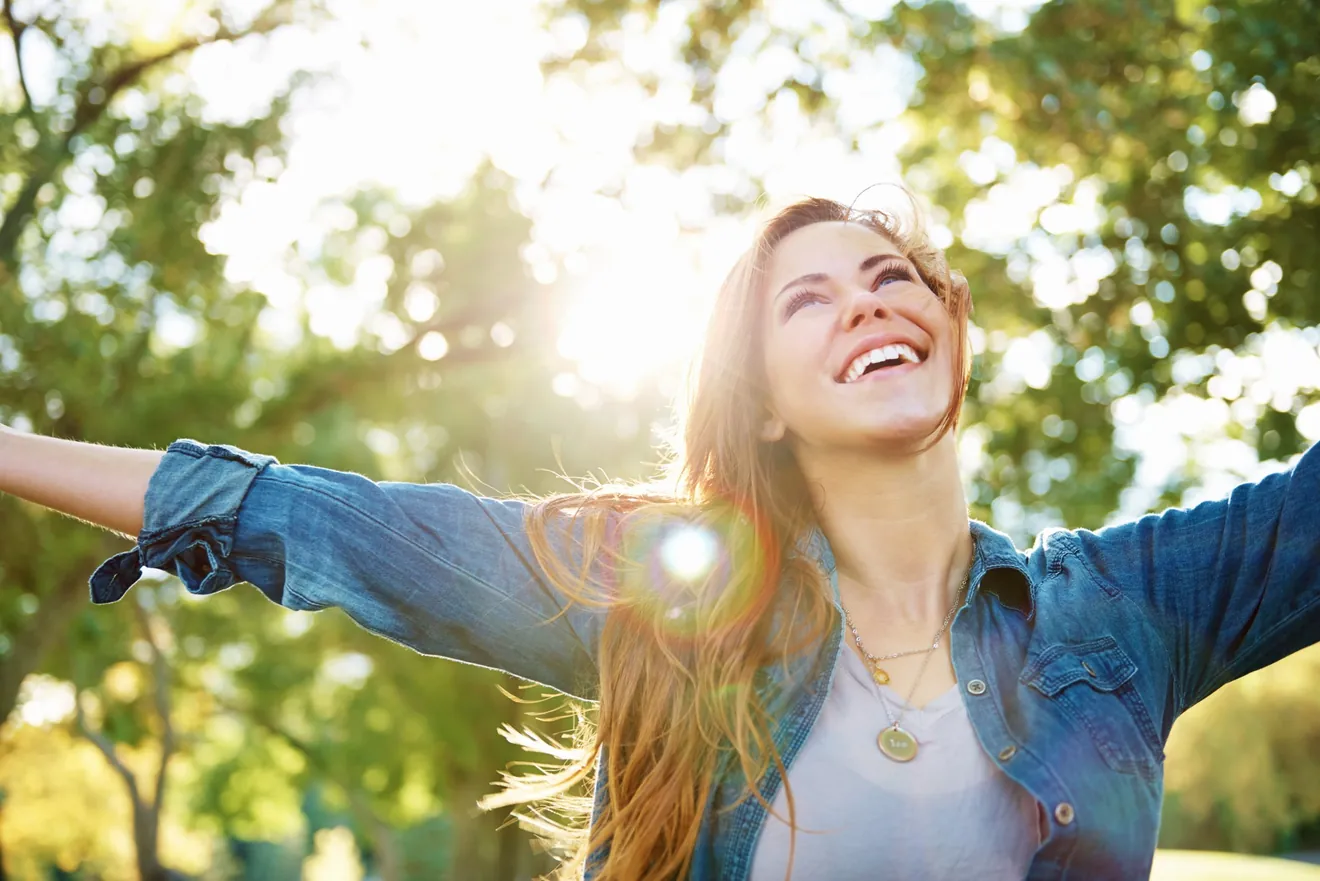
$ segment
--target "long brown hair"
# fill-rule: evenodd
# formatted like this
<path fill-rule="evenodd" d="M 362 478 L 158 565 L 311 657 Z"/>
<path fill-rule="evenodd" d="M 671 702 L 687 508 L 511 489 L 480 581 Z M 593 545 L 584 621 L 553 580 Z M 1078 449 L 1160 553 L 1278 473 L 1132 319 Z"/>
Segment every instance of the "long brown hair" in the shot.
<path fill-rule="evenodd" d="M 955 428 L 971 370 L 965 324 L 971 306 L 967 286 L 926 234 L 914 199 L 908 196 L 911 213 L 857 210 L 817 197 L 791 204 L 763 225 L 752 248 L 737 262 L 720 290 L 685 400 L 666 489 L 612 486 L 544 499 L 530 509 L 527 526 L 533 549 L 550 582 L 572 601 L 606 610 L 597 654 L 601 686 L 594 720 L 580 712 L 576 750 L 525 733 L 505 730 L 514 740 L 561 762 L 530 776 L 505 776 L 504 791 L 486 800 L 485 805 L 532 804 L 524 820 L 550 836 L 573 836 L 563 876 L 577 875 L 589 857 L 599 881 L 658 881 L 688 874 L 706 806 L 724 760 L 750 784 L 743 796 L 766 801 L 755 784 L 773 766 L 787 777 L 774 744 L 764 690 L 765 672 L 817 649 L 839 619 L 832 593 L 816 562 L 798 551 L 816 524 L 810 498 L 787 443 L 760 440 L 767 413 L 761 334 L 761 290 L 769 261 L 778 243 L 795 230 L 819 222 L 851 220 L 888 238 L 912 263 L 951 315 L 957 352 L 954 395 L 930 445 Z M 721 549 L 718 563 L 691 582 L 669 577 L 648 562 L 659 538 L 673 528 L 703 529 Z M 590 830 L 584 821 L 593 801 L 585 794 L 603 754 L 609 767 Z M 570 560 L 557 553 L 569 524 L 580 546 Z M 785 778 L 789 825 L 795 827 L 794 800 Z"/>

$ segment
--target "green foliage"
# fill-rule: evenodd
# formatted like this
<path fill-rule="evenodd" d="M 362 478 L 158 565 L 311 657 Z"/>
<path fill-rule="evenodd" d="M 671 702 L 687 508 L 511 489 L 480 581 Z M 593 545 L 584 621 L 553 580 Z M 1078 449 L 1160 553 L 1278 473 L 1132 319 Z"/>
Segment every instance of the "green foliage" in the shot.
<path fill-rule="evenodd" d="M 241 123 L 208 123 L 196 97 L 178 89 L 178 63 L 198 41 L 260 39 L 262 30 L 315 25 L 315 8 L 277 3 L 241 33 L 221 21 L 210 37 L 182 34 L 166 49 L 136 50 L 104 12 L 90 22 L 53 9 L 10 30 L 18 40 L 47 39 L 58 54 L 57 98 L 36 107 L 20 94 L 0 111 L 0 421 L 55 436 L 156 448 L 183 436 L 233 443 L 291 460 L 405 480 L 484 481 L 501 489 L 546 482 L 556 452 L 544 435 L 577 432 L 585 423 L 572 403 L 549 393 L 550 378 L 563 367 L 552 349 L 559 292 L 533 283 L 520 257 L 531 223 L 512 207 L 509 180 L 486 168 L 451 202 L 407 210 L 386 192 L 347 193 L 324 210 L 348 217 L 321 241 L 291 248 L 287 267 L 301 286 L 345 286 L 367 259 L 389 262 L 380 310 L 348 341 L 316 335 L 305 313 L 292 340 L 265 330 L 268 298 L 226 278 L 224 260 L 204 247 L 201 230 L 218 215 L 218 195 L 280 172 L 285 152 L 281 123 L 305 76 L 298 75 L 260 116 Z M 183 825 L 228 837 L 281 839 L 305 827 L 311 790 L 352 823 L 364 855 L 385 878 L 436 877 L 435 859 L 475 877 L 509 877 L 530 868 L 522 834 L 473 809 L 513 750 L 494 733 L 500 723 L 518 721 L 518 708 L 498 692 L 499 674 L 436 662 L 370 636 L 336 613 L 297 619 L 245 587 L 201 604 L 183 598 L 176 582 L 140 585 L 128 601 L 110 609 L 87 609 L 87 578 L 100 561 L 123 548 L 122 541 L 4 496 L 0 515 L 0 719 L 10 714 L 25 676 L 41 671 L 74 681 L 89 697 L 91 725 L 121 757 L 157 750 L 166 729 L 153 700 L 153 677 L 130 606 L 141 601 L 166 638 L 171 728 L 178 734 L 167 807 Z M 638 461 L 644 437 L 596 445 L 607 460 Z M 417 869 L 423 839 L 440 827 L 455 830 L 454 848 L 432 839 L 429 869 Z M 407 297 L 418 288 L 437 302 L 426 316 Z M 144 794 L 152 782 L 133 764 Z"/>

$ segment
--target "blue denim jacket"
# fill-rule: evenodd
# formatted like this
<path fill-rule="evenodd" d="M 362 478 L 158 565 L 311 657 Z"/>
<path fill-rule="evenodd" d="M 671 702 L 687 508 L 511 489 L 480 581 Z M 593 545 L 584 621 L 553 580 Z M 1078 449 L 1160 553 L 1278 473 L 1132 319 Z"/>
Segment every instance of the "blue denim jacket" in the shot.
<path fill-rule="evenodd" d="M 1142 879 L 1149 874 L 1159 824 L 1164 743 L 1176 716 L 1226 683 L 1320 640 L 1320 453 L 1315 446 L 1288 470 L 1236 488 L 1228 498 L 1097 530 L 1047 529 L 1024 554 L 1002 533 L 972 519 L 976 549 L 967 598 L 952 623 L 952 662 L 972 724 L 987 755 L 1037 799 L 1048 833 L 1031 866 L 1029 879 Z M 500 669 L 575 695 L 591 695 L 601 613 L 563 604 L 539 575 L 523 529 L 524 503 L 477 497 L 454 486 L 375 482 L 360 475 L 277 461 L 234 448 L 182 440 L 171 445 L 148 486 L 143 530 L 134 549 L 105 561 L 90 578 L 94 603 L 121 599 L 146 566 L 174 572 L 192 593 L 209 594 L 246 580 L 288 609 L 340 607 L 364 628 L 424 653 Z M 747 879 L 766 811 L 755 798 L 731 808 L 743 786 L 730 774 L 712 795 L 694 862 L 693 879 Z M 775 737 L 788 767 L 806 740 L 829 691 L 842 644 L 841 631 L 833 633 L 805 675 L 780 690 Z M 781 782 L 772 770 L 760 787 L 770 801 Z M 826 572 L 834 569 L 826 541 L 814 543 Z"/>

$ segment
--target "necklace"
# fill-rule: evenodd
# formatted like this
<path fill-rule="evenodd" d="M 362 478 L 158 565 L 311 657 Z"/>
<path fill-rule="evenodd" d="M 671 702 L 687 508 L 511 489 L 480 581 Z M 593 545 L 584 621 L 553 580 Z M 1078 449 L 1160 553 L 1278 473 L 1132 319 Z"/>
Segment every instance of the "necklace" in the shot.
<path fill-rule="evenodd" d="M 910 732 L 900 727 L 899 723 L 910 705 L 918 683 L 930 659 L 934 655 L 935 649 L 928 649 L 905 703 L 901 709 L 897 718 L 894 717 L 882 692 L 878 694 L 890 725 L 882 730 L 877 738 L 878 747 L 887 757 L 899 762 L 906 762 L 914 759 L 918 751 L 918 742 Z"/>
<path fill-rule="evenodd" d="M 936 634 L 929 648 L 888 655 L 889 658 L 924 652 L 925 656 L 897 718 L 892 714 L 883 693 L 879 693 L 883 709 L 890 724 L 880 732 L 877 738 L 878 748 L 890 759 L 900 762 L 911 761 L 917 755 L 918 745 L 916 738 L 899 724 L 910 706 L 918 684 L 939 644 L 940 637 L 948 627 L 958 604 L 958 600 L 967 586 L 971 569 L 965 574 L 948 613 Z M 873 656 L 866 650 L 846 608 L 844 608 L 845 618 L 860 652 L 866 659 L 877 685 L 885 685 L 889 680 L 889 675 L 876 664 L 879 659 Z"/>
<path fill-rule="evenodd" d="M 939 646 L 943 634 L 948 627 L 957 608 L 957 600 L 967 585 L 970 570 L 964 576 L 962 583 L 946 616 L 929 647 L 903 651 L 877 656 L 872 655 L 865 647 L 846 607 L 842 607 L 846 623 L 853 637 L 858 650 L 863 656 L 874 680 L 879 685 L 889 684 L 890 678 L 888 674 L 881 666 L 879 662 L 936 650 Z"/>

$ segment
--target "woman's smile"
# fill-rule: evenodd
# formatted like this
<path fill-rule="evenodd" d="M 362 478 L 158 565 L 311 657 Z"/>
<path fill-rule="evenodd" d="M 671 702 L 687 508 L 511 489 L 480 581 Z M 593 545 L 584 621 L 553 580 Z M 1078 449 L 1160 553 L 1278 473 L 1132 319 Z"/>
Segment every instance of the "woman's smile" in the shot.
<path fill-rule="evenodd" d="M 862 341 L 847 358 L 844 368 L 836 374 L 835 381 L 842 384 L 851 384 L 873 373 L 890 370 L 909 365 L 916 366 L 925 361 L 925 355 L 913 344 L 904 339 L 892 337 L 885 338 L 874 338 Z"/>
<path fill-rule="evenodd" d="M 891 366 L 872 367 L 854 379 L 840 380 L 840 384 L 853 386 L 894 379 L 906 374 L 922 366 L 922 362 L 905 361 Z"/>

